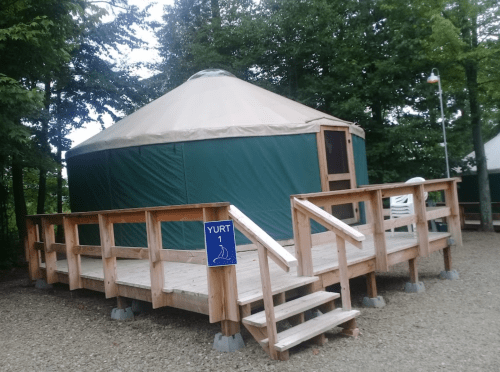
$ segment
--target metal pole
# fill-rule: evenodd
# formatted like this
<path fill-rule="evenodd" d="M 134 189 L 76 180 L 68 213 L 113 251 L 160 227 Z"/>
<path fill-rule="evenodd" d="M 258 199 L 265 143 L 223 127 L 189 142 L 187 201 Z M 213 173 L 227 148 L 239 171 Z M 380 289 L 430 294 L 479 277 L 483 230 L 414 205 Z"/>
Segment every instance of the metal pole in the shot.
<path fill-rule="evenodd" d="M 442 124 L 444 143 L 445 152 L 446 164 L 447 178 L 450 178 L 449 164 L 448 157 L 447 144 L 446 135 L 443 106 L 442 93 L 442 92 L 440 80 L 440 76 L 438 75 L 439 79 L 438 80 L 439 93 L 440 101 L 441 114 L 442 120 Z"/>

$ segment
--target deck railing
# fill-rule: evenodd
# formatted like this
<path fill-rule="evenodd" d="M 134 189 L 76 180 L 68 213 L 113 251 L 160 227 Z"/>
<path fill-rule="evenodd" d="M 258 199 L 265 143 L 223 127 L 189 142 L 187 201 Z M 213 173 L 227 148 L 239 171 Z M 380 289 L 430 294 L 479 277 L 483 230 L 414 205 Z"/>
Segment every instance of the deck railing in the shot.
<path fill-rule="evenodd" d="M 165 306 L 174 305 L 164 287 L 165 279 L 163 261 L 206 264 L 206 250 L 182 250 L 162 249 L 161 223 L 177 221 L 215 221 L 233 219 L 235 227 L 256 245 L 258 250 L 263 296 L 268 326 L 270 345 L 274 345 L 277 337 L 268 257 L 287 273 L 291 267 L 297 266 L 297 259 L 286 250 L 239 210 L 228 203 L 203 204 L 131 209 L 61 214 L 27 216 L 28 234 L 26 244 L 26 253 L 29 263 L 31 280 L 44 277 L 41 267 L 43 259 L 45 266 L 45 278 L 49 284 L 57 282 L 60 278 L 57 272 L 57 253 L 62 253 L 66 255 L 68 266 L 68 281 L 71 290 L 84 287 L 81 265 L 81 256 L 102 257 L 104 283 L 103 288 L 107 298 L 123 296 L 128 297 L 127 287 L 119 285 L 117 275 L 117 258 L 138 259 L 149 259 L 151 286 L 147 295 L 154 308 Z M 236 323 L 240 322 L 240 316 L 235 265 L 207 268 L 208 296 L 208 311 L 210 323 L 221 322 L 223 333 L 232 334 Z M 147 247 L 121 247 L 115 245 L 114 228 L 115 223 L 146 223 Z M 98 225 L 101 244 L 97 246 L 81 245 L 79 241 L 78 225 Z M 64 227 L 65 244 L 55 243 L 55 225 Z"/>
<path fill-rule="evenodd" d="M 339 227 L 334 231 L 332 224 L 325 221 L 330 217 L 331 206 L 351 203 L 365 202 L 367 223 L 355 227 L 359 232 L 365 235 L 373 235 L 375 250 L 377 271 L 387 271 L 389 266 L 387 251 L 385 231 L 410 224 L 416 224 L 419 256 L 426 256 L 430 253 L 427 221 L 440 218 L 446 218 L 450 236 L 456 244 L 461 245 L 462 243 L 457 192 L 457 183 L 461 179 L 458 178 L 432 180 L 413 183 L 400 183 L 377 185 L 372 185 L 355 189 L 307 194 L 295 195 L 291 196 L 292 212 L 294 228 L 294 235 L 299 275 L 308 276 L 314 276 L 314 270 L 311 250 L 312 246 L 310 220 L 311 217 L 335 233 L 339 237 L 358 247 L 353 235 L 350 239 L 345 237 L 345 231 Z M 415 213 L 401 218 L 384 219 L 383 198 L 412 193 Z M 430 210 L 426 210 L 425 194 L 434 191 L 444 191 L 445 199 L 445 207 Z M 311 205 L 317 206 L 314 214 Z"/>
<path fill-rule="evenodd" d="M 164 261 L 206 264 L 206 250 L 196 250 L 198 251 L 162 249 L 161 223 L 179 221 L 213 221 L 229 219 L 229 203 L 202 204 L 116 210 L 62 214 L 27 216 L 27 225 L 26 254 L 29 262 L 30 276 L 32 280 L 44 277 L 41 269 L 42 255 L 45 265 L 45 278 L 49 284 L 58 281 L 59 277 L 56 269 L 57 253 L 65 253 L 68 265 L 68 281 L 71 290 L 83 287 L 82 281 L 86 278 L 82 276 L 81 263 L 81 256 L 102 257 L 104 281 L 104 291 L 107 298 L 121 296 L 127 297 L 127 287 L 117 284 L 117 258 L 140 259 L 148 259 L 150 266 L 151 291 L 146 296 L 154 308 L 171 305 L 170 296 L 164 291 L 165 275 L 163 264 Z M 208 304 L 210 322 L 227 321 L 239 322 L 239 309 L 236 301 L 237 297 L 236 270 L 232 265 L 207 271 L 209 299 Z M 114 244 L 114 225 L 118 223 L 145 223 L 148 247 L 121 247 Z M 99 226 L 101 245 L 97 246 L 80 245 L 77 226 L 90 224 Z M 55 243 L 55 234 L 54 229 L 55 225 L 64 226 L 65 244 Z"/>

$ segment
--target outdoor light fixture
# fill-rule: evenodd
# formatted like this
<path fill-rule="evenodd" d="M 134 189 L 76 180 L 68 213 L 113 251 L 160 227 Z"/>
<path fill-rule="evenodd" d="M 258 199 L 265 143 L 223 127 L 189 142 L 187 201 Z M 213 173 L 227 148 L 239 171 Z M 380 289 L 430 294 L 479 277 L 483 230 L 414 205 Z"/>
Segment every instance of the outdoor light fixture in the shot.
<path fill-rule="evenodd" d="M 440 103 L 442 122 L 443 135 L 445 152 L 446 164 L 447 178 L 450 178 L 449 164 L 448 157 L 447 145 L 445 125 L 443 107 L 442 92 L 439 72 L 437 68 L 433 68 L 431 71 L 431 75 L 428 77 L 427 82 L 430 83 L 438 83 Z M 437 75 L 433 74 L 435 69 L 437 71 Z"/>

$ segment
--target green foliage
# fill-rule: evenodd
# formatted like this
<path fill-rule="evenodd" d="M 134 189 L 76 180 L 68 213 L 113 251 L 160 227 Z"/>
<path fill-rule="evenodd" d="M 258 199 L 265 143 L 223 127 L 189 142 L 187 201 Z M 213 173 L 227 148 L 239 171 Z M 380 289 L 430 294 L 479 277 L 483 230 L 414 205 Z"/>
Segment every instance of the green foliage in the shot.
<path fill-rule="evenodd" d="M 402 181 L 417 174 L 429 178 L 442 177 L 445 173 L 439 105 L 436 89 L 425 80 L 432 67 L 439 67 L 442 75 L 451 166 L 459 165 L 463 157 L 473 149 L 470 139 L 471 114 L 465 82 L 465 63 L 473 58 L 480 64 L 479 86 L 481 102 L 487 113 L 483 122 L 488 137 L 498 132 L 498 80 L 500 68 L 498 54 L 498 8 L 492 1 L 468 2 L 390 0 L 347 2 L 320 0 L 299 1 L 283 0 L 263 0 L 257 5 L 242 1 L 218 1 L 220 17 L 215 17 L 212 11 L 213 0 L 178 1 L 165 9 L 164 23 L 158 32 L 162 62 L 155 96 L 160 95 L 182 83 L 191 75 L 204 68 L 223 68 L 240 77 L 320 110 L 359 124 L 365 129 L 371 183 Z M 470 16 L 479 15 L 482 20 L 481 29 L 485 34 L 478 48 L 472 50 L 464 36 Z"/>
<path fill-rule="evenodd" d="M 65 181 L 61 189 L 57 186 L 62 165 L 61 152 L 70 148 L 70 142 L 66 137 L 71 130 L 86 121 L 96 112 L 101 123 L 103 115 L 109 114 L 116 119 L 121 115 L 135 110 L 144 100 L 139 80 L 131 76 L 130 67 L 118 66 L 110 62 L 110 56 L 117 53 L 121 46 L 135 47 L 141 44 L 132 25 L 143 25 L 147 10 L 139 12 L 136 7 L 129 7 L 126 0 L 109 0 L 102 2 L 83 0 L 18 0 L 2 2 L 0 9 L 0 134 L 0 213 L 2 228 L 0 239 L 10 242 L 4 246 L 11 247 L 15 221 L 21 234 L 25 214 L 40 211 L 49 213 L 58 212 L 57 199 L 62 197 L 64 209 L 67 196 Z M 105 9 L 117 10 L 113 22 L 101 23 L 102 18 L 109 12 Z M 18 179 L 18 183 L 14 181 L 14 173 Z M 54 155 L 51 145 L 57 150 Z M 14 172 L 14 165 L 20 172 Z"/>

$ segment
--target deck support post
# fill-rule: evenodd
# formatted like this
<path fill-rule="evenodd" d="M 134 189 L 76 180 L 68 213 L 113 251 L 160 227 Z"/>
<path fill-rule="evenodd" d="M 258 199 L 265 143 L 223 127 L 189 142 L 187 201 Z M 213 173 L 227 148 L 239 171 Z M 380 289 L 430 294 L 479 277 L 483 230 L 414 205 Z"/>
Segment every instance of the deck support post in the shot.
<path fill-rule="evenodd" d="M 377 289 L 375 272 L 371 272 L 365 275 L 366 279 L 367 287 L 367 296 L 363 298 L 363 306 L 370 307 L 381 308 L 385 306 L 385 301 L 382 296 L 378 296 Z"/>
<path fill-rule="evenodd" d="M 128 307 L 127 302 L 125 298 L 121 296 L 117 296 L 117 308 L 120 309 L 126 309 Z"/>
<path fill-rule="evenodd" d="M 418 279 L 418 273 L 417 260 L 418 259 L 414 258 L 409 260 L 409 266 L 410 282 L 405 283 L 405 292 L 410 293 L 420 293 L 425 291 L 425 287 L 423 282 L 419 282 Z"/>
<path fill-rule="evenodd" d="M 443 249 L 444 266 L 445 270 L 440 272 L 439 278 L 443 279 L 454 280 L 459 279 L 459 275 L 457 271 L 452 269 L 451 247 L 447 247 Z"/>
<path fill-rule="evenodd" d="M 340 325 L 343 329 L 341 333 L 341 334 L 345 336 L 357 338 L 359 336 L 360 332 L 358 326 L 357 328 L 357 323 L 355 318 L 352 319 L 345 323 Z"/>
<path fill-rule="evenodd" d="M 134 319 L 134 315 L 132 311 L 131 307 L 129 307 L 125 298 L 121 296 L 117 296 L 117 307 L 112 310 L 111 314 L 111 318 L 114 320 L 127 320 Z"/>
<path fill-rule="evenodd" d="M 418 281 L 418 269 L 417 262 L 416 258 L 415 258 L 408 260 L 409 264 L 409 268 L 410 282 L 413 283 L 417 283 Z"/>
<path fill-rule="evenodd" d="M 223 336 L 232 336 L 240 332 L 240 322 L 237 322 L 228 320 L 224 320 L 222 321 L 221 322 L 221 332 Z"/>
<path fill-rule="evenodd" d="M 375 272 L 371 272 L 367 274 L 366 273 L 367 293 L 368 297 L 373 298 L 377 297 L 377 292 L 376 277 Z"/>
<path fill-rule="evenodd" d="M 443 249 L 444 262 L 444 266 L 446 271 L 451 271 L 452 269 L 452 262 L 451 251 L 451 247 L 447 247 Z"/>

